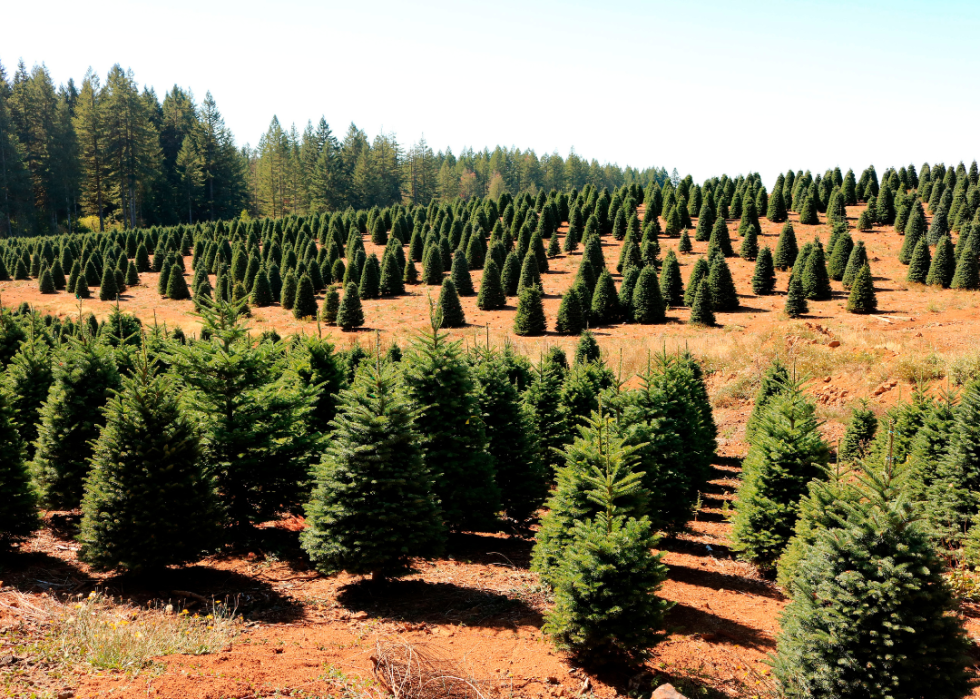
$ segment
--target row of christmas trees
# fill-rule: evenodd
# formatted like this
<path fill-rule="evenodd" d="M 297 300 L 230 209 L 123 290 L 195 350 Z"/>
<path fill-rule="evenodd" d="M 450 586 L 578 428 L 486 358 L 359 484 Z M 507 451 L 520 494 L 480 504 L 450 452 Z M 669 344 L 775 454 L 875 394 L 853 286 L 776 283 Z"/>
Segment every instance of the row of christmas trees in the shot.
<path fill-rule="evenodd" d="M 933 401 L 921 391 L 877 420 L 866 406 L 856 408 L 832 466 L 830 449 L 820 432 L 814 404 L 803 391 L 803 383 L 776 361 L 764 375 L 746 431 L 751 447 L 745 462 L 733 518 L 733 543 L 740 556 L 766 570 L 774 570 L 791 600 L 782 617 L 773 672 L 785 696 L 963 696 L 968 686 L 969 643 L 956 612 L 956 602 L 943 575 L 945 565 L 939 551 L 960 549 L 968 560 L 976 562 L 977 527 L 969 528 L 980 508 L 980 381 L 966 386 L 958 406 L 949 394 Z"/>

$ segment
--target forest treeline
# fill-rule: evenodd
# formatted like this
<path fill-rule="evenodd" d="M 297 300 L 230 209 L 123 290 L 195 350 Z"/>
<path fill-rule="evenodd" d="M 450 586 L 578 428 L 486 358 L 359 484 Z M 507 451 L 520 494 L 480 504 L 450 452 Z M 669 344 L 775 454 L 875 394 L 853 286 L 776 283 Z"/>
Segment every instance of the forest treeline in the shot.
<path fill-rule="evenodd" d="M 352 123 L 341 137 L 333 132 L 324 117 L 301 130 L 283 125 L 275 116 L 256 146 L 238 146 L 209 91 L 199 104 L 190 91 L 176 85 L 160 100 L 152 89 L 139 86 L 132 71 L 113 65 L 104 79 L 90 69 L 78 86 L 73 79 L 56 87 L 45 65 L 27 68 L 21 61 L 11 78 L 0 64 L 0 235 L 30 235 L 113 227 L 164 225 L 235 218 L 244 210 L 252 216 L 280 217 L 405 204 L 428 205 L 431 201 L 570 188 L 591 184 L 600 189 L 667 180 L 664 168 L 637 169 L 587 160 L 572 152 L 567 157 L 499 146 L 492 150 L 433 151 L 423 137 L 410 146 L 402 145 L 392 133 L 370 136 Z"/>

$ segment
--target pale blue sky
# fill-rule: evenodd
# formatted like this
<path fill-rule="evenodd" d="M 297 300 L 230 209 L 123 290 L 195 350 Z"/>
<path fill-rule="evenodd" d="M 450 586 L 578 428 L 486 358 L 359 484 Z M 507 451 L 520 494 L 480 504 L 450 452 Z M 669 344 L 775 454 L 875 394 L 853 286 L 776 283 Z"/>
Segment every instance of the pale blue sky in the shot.
<path fill-rule="evenodd" d="M 715 174 L 760 171 L 768 183 L 786 169 L 864 168 L 941 161 L 953 163 L 978 157 L 980 2 L 825 1 L 555 2 L 309 2 L 290 0 L 277 3 L 175 0 L 165 3 L 112 0 L 86 3 L 42 0 L 38 3 L 9 3 L 2 13 L 5 27 L 0 59 L 10 73 L 21 57 L 28 65 L 45 62 L 57 83 L 80 78 L 90 65 L 103 76 L 114 62 L 134 70 L 138 82 L 154 87 L 160 97 L 175 83 L 192 89 L 199 101 L 209 88 L 239 144 L 255 143 L 275 113 L 285 125 L 325 117 L 339 135 L 352 120 L 372 136 L 384 128 L 408 145 L 423 134 L 434 149 L 510 145 L 566 154 L 571 146 L 586 157 L 627 165 L 676 167 L 700 180 Z"/>

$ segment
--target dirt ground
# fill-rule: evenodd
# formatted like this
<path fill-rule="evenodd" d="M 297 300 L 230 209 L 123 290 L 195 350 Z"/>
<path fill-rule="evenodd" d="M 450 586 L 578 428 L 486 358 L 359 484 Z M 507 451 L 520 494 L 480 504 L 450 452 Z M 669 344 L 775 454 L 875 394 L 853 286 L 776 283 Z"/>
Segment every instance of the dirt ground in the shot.
<path fill-rule="evenodd" d="M 687 346 L 704 360 L 720 433 L 716 473 L 688 530 L 661 543 L 670 574 L 661 594 L 677 604 L 667 617 L 671 631 L 640 673 L 590 674 L 572 665 L 541 633 L 542 616 L 551 603 L 528 566 L 532 540 L 507 534 L 453 536 L 446 557 L 421 565 L 418 573 L 381 589 L 346 575 L 326 579 L 309 570 L 297 542 L 301 519 L 269 524 L 252 550 L 206 560 L 150 581 L 98 575 L 76 560 L 71 514 L 49 514 L 46 528 L 0 564 L 0 679 L 19 696 L 234 698 L 281 696 L 347 696 L 353 686 L 372 693 L 372 657 L 386 644 L 408 642 L 455 660 L 471 675 L 514 697 L 648 696 L 652 688 L 670 681 L 689 697 L 770 697 L 767 655 L 774 651 L 779 615 L 786 602 L 780 590 L 730 553 L 724 503 L 734 497 L 741 457 L 745 455 L 744 428 L 759 373 L 774 355 L 791 361 L 808 377 L 830 440 L 839 439 L 849 407 L 863 397 L 879 412 L 907 394 L 916 379 L 933 379 L 935 387 L 953 385 L 971 375 L 977 365 L 979 293 L 924 288 L 904 282 L 905 268 L 896 261 L 901 239 L 891 228 L 852 234 L 867 245 L 881 311 L 869 317 L 844 313 L 845 295 L 836 281 L 832 301 L 812 302 L 809 317 L 791 321 L 781 314 L 788 275 L 778 272 L 778 295 L 760 298 L 749 294 L 753 263 L 729 259 L 742 304 L 739 312 L 718 314 L 719 328 L 704 329 L 686 325 L 687 309 L 670 309 L 668 324 L 656 326 L 619 325 L 594 329 L 612 367 L 623 366 L 624 377 L 644 367 L 648 353 Z M 177 589 L 219 599 L 236 599 L 243 623 L 241 634 L 221 652 L 195 656 L 170 655 L 136 677 L 108 671 L 57 676 L 16 651 L 27 636 L 44 632 L 25 623 L 17 611 L 18 600 L 84 594 L 97 587 L 143 604 L 152 599 L 169 600 Z M 369 328 L 401 343 L 425 325 L 428 294 L 437 297 L 437 287 L 416 287 L 399 299 L 364 302 Z M 514 309 L 482 313 L 471 296 L 462 300 L 470 327 L 451 332 L 468 343 L 479 342 L 508 343 L 534 356 L 553 344 L 571 347 L 575 340 L 554 336 L 521 340 L 510 333 Z M 122 307 L 144 319 L 197 331 L 190 303 L 159 299 L 154 274 L 146 274 L 143 286 L 127 292 Z M 0 283 L 3 305 L 13 306 L 26 299 L 45 312 L 77 313 L 76 302 L 65 294 L 40 296 L 33 281 Z M 546 315 L 553 324 L 561 294 L 573 279 L 580 253 L 552 260 L 552 271 L 544 277 Z M 315 324 L 298 322 L 278 307 L 255 310 L 254 328 L 274 327 L 280 332 L 317 332 Z M 962 610 L 971 636 L 980 644 L 980 609 L 964 604 Z M 339 345 L 375 339 L 368 331 L 347 334 L 323 327 Z M 829 227 L 795 225 L 800 245 L 817 235 L 826 243 Z M 774 247 L 781 225 L 762 221 L 761 245 Z M 603 253 L 614 272 L 620 245 L 606 239 Z M 110 305 L 88 299 L 83 310 L 106 315 Z M 695 256 L 680 256 L 685 283 Z M 661 239 L 664 254 L 677 239 Z M 861 208 L 851 207 L 848 215 L 856 220 Z M 695 243 L 696 254 L 705 252 L 706 243 Z"/>

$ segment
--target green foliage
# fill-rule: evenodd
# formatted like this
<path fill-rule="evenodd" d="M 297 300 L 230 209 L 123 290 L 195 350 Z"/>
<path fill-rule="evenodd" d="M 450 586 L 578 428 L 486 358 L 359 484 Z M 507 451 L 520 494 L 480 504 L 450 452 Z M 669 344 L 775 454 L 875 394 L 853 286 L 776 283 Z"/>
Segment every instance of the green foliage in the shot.
<path fill-rule="evenodd" d="M 849 257 L 845 272 L 842 278 L 842 283 L 845 289 L 850 289 L 858 273 L 864 265 L 868 264 L 868 258 L 863 240 L 858 240 L 854 246 Z"/>
<path fill-rule="evenodd" d="M 313 284 L 308 274 L 304 274 L 300 279 L 293 308 L 293 313 L 294 317 L 301 320 L 306 319 L 316 319 L 318 310 Z"/>
<path fill-rule="evenodd" d="M 345 332 L 364 325 L 364 316 L 361 301 L 357 287 L 352 281 L 346 287 L 342 298 L 340 302 L 336 318 L 336 324 Z"/>
<path fill-rule="evenodd" d="M 678 261 L 672 249 L 668 253 L 664 261 L 660 278 L 661 294 L 663 299 L 666 304 L 672 307 L 685 305 L 685 293 Z"/>
<path fill-rule="evenodd" d="M 665 322 L 665 306 L 655 268 L 651 266 L 645 266 L 640 272 L 632 296 L 632 305 L 633 319 L 636 323 L 645 324 L 656 324 Z"/>
<path fill-rule="evenodd" d="M 965 249 L 964 254 L 960 255 L 951 283 L 951 288 L 956 289 L 976 290 L 980 288 L 980 265 L 978 265 L 978 258 L 976 253 L 969 249 Z"/>
<path fill-rule="evenodd" d="M 29 458 L 33 458 L 41 415 L 41 409 L 53 382 L 52 354 L 47 343 L 36 337 L 33 327 L 30 339 L 24 342 L 7 367 L 3 380 L 4 385 L 8 392 L 8 402 L 12 412 L 11 419 L 26 449 Z"/>
<path fill-rule="evenodd" d="M 593 333 L 589 330 L 585 330 L 581 335 L 575 349 L 574 360 L 575 364 L 580 365 L 585 365 L 601 361 L 601 349 Z"/>
<path fill-rule="evenodd" d="M 794 584 L 798 591 L 784 612 L 773 673 L 786 697 L 885 697 L 897 699 L 924 697 L 962 697 L 968 692 L 969 641 L 955 612 L 956 604 L 941 574 L 943 567 L 911 504 L 899 494 L 892 471 L 863 470 L 855 484 L 859 497 L 842 505 L 843 513 L 828 526 L 820 527 L 800 558 Z"/>
<path fill-rule="evenodd" d="M 761 422 L 774 398 L 782 396 L 790 385 L 790 377 L 786 368 L 778 359 L 774 359 L 762 376 L 754 401 L 753 409 L 746 423 L 745 433 L 746 439 L 749 443 L 753 442 L 756 430 Z"/>
<path fill-rule="evenodd" d="M 842 281 L 849 258 L 854 246 L 853 241 L 849 233 L 844 232 L 838 237 L 831 250 L 831 254 L 827 267 L 828 274 L 830 278 L 836 281 Z"/>
<path fill-rule="evenodd" d="M 372 253 L 366 259 L 362 270 L 358 287 L 358 292 L 361 299 L 373 299 L 380 298 L 381 294 L 381 270 L 379 261 L 376 254 Z M 299 300 L 298 295 L 295 303 L 298 304 Z"/>
<path fill-rule="evenodd" d="M 336 288 L 331 286 L 327 289 L 323 303 L 320 312 L 320 320 L 328 325 L 336 325 L 340 306 L 340 298 L 339 293 Z"/>
<path fill-rule="evenodd" d="M 713 311 L 713 303 L 709 280 L 704 277 L 697 286 L 697 290 L 691 308 L 689 323 L 709 327 L 715 325 L 716 321 Z"/>
<path fill-rule="evenodd" d="M 699 257 L 694 264 L 689 278 L 684 296 L 684 305 L 692 307 L 697 293 L 700 287 L 701 280 L 706 280 L 710 272 L 710 268 L 707 260 L 703 257 Z"/>
<path fill-rule="evenodd" d="M 777 269 L 784 270 L 792 268 L 796 261 L 799 251 L 794 229 L 791 222 L 786 222 L 783 227 L 779 238 L 774 256 L 774 264 Z"/>
<path fill-rule="evenodd" d="M 709 248 L 716 247 L 720 249 L 725 257 L 732 257 L 734 254 L 726 221 L 722 218 L 718 218 L 714 225 L 709 242 Z"/>
<path fill-rule="evenodd" d="M 862 403 L 853 409 L 844 434 L 839 444 L 837 457 L 839 462 L 857 463 L 866 457 L 877 430 L 877 420 L 873 412 L 867 408 L 867 403 Z"/>
<path fill-rule="evenodd" d="M 829 449 L 821 437 L 813 403 L 804 396 L 798 382 L 787 386 L 782 395 L 773 399 L 759 421 L 743 466 L 743 482 L 739 489 L 733 526 L 733 543 L 741 557 L 767 570 L 773 567 L 792 535 L 797 519 L 800 500 L 806 493 L 809 480 L 822 477 L 829 458 Z"/>
<path fill-rule="evenodd" d="M 292 310 L 293 308 L 298 287 L 298 281 L 294 271 L 291 268 L 287 273 L 283 282 L 283 286 L 280 293 L 280 305 L 285 310 Z"/>
<path fill-rule="evenodd" d="M 435 479 L 435 493 L 442 504 L 446 525 L 453 530 L 482 530 L 493 526 L 500 507 L 501 495 L 495 480 L 493 462 L 486 449 L 487 440 L 471 372 L 461 357 L 458 342 L 447 342 L 446 335 L 435 329 L 415 339 L 403 361 L 403 380 L 408 396 L 418 414 L 414 427 L 422 453 L 423 465 Z"/>
<path fill-rule="evenodd" d="M 739 255 L 742 259 L 749 260 L 755 260 L 759 252 L 758 243 L 758 229 L 755 225 L 751 225 L 746 231 L 740 247 Z"/>
<path fill-rule="evenodd" d="M 202 430 L 205 472 L 215 482 L 226 519 L 233 526 L 242 527 L 264 521 L 296 508 L 304 498 L 312 437 L 307 425 L 314 397 L 309 389 L 285 371 L 284 343 L 252 342 L 237 305 L 217 300 L 212 307 L 203 306 L 199 314 L 209 340 L 175 346 L 170 360 L 187 387 L 183 397 L 192 419 Z"/>
<path fill-rule="evenodd" d="M 56 352 L 52 362 L 54 368 L 53 383 L 42 409 L 35 457 L 31 465 L 35 481 L 40 489 L 41 504 L 50 509 L 75 509 L 81 503 L 85 479 L 89 472 L 94 443 L 104 422 L 102 410 L 113 391 L 120 387 L 120 378 L 111 349 L 88 339 L 82 340 L 72 338 Z"/>
<path fill-rule="evenodd" d="M 438 504 L 433 494 L 434 474 L 424 465 L 412 423 L 419 413 L 400 387 L 396 367 L 389 363 L 380 361 L 368 364 L 357 375 L 354 385 L 340 394 L 338 411 L 328 448 L 315 472 L 316 486 L 306 507 L 307 527 L 301 534 L 301 543 L 317 570 L 328 575 L 343 571 L 358 575 L 370 574 L 377 579 L 405 575 L 412 571 L 412 558 L 427 558 L 440 553 L 444 539 L 444 529 Z"/>
<path fill-rule="evenodd" d="M 791 318 L 796 318 L 805 314 L 809 311 L 806 295 L 804 291 L 802 282 L 799 275 L 792 275 L 789 280 L 786 303 L 784 307 L 784 312 Z"/>
<path fill-rule="evenodd" d="M 24 445 L 14 420 L 15 415 L 6 390 L 0 390 L 0 497 L 0 550 L 7 548 L 9 544 L 27 537 L 38 528 L 40 523 L 36 508 L 36 494 L 32 486 L 24 458 Z"/>
<path fill-rule="evenodd" d="M 497 263 L 489 255 L 484 266 L 480 289 L 477 299 L 477 306 L 482 310 L 494 310 L 502 308 L 506 303 L 506 299 L 501 281 L 501 275 Z"/>
<path fill-rule="evenodd" d="M 145 353 L 131 375 L 123 379 L 121 389 L 109 402 L 105 410 L 106 422 L 95 445 L 91 473 L 86 481 L 79 538 L 82 546 L 78 557 L 97 569 L 120 569 L 132 571 L 160 570 L 166 566 L 194 560 L 214 542 L 219 518 L 211 483 L 202 467 L 200 438 L 195 427 L 179 404 L 179 395 L 170 379 L 157 374 Z"/>
<path fill-rule="evenodd" d="M 475 294 L 470 274 L 470 269 L 465 256 L 457 254 L 453 256 L 450 276 L 457 292 L 461 296 L 471 296 Z"/>
<path fill-rule="evenodd" d="M 815 242 L 811 252 L 807 257 L 801 280 L 807 300 L 831 300 L 832 292 L 829 275 L 827 270 L 823 248 L 819 243 Z"/>
<path fill-rule="evenodd" d="M 441 327 L 451 328 L 464 327 L 466 324 L 465 315 L 454 284 L 450 277 L 446 277 L 443 281 L 438 301 L 439 313 L 441 320 Z"/>
<path fill-rule="evenodd" d="M 757 295 L 768 295 L 772 294 L 775 288 L 776 280 L 772 252 L 768 246 L 764 246 L 757 256 L 752 281 L 753 293 Z"/>
<path fill-rule="evenodd" d="M 598 279 L 593 293 L 590 311 L 590 317 L 594 323 L 602 325 L 614 323 L 619 320 L 620 314 L 619 301 L 611 274 L 604 268 Z"/>
<path fill-rule="evenodd" d="M 735 311 L 739 306 L 738 296 L 730 270 L 725 259 L 722 255 L 716 255 L 710 265 L 710 269 L 707 280 L 711 293 L 712 310 L 727 312 Z"/>
<path fill-rule="evenodd" d="M 578 295 L 572 290 L 563 295 L 557 316 L 556 323 L 556 332 L 561 335 L 579 335 L 584 329 L 586 324 L 578 298 Z"/>
<path fill-rule="evenodd" d="M 944 235 L 938 242 L 935 254 L 932 260 L 926 280 L 926 284 L 948 288 L 955 273 L 956 262 L 953 247 L 948 235 Z"/>
<path fill-rule="evenodd" d="M 514 333 L 521 336 L 531 336 L 543 334 L 546 330 L 546 318 L 544 312 L 541 287 L 533 285 L 523 289 L 519 296 L 513 329 Z"/>
<path fill-rule="evenodd" d="M 690 254 L 693 250 L 693 246 L 689 237 L 686 229 L 681 231 L 677 249 L 680 254 Z"/>
<path fill-rule="evenodd" d="M 875 293 L 871 271 L 869 266 L 865 265 L 858 274 L 851 289 L 846 306 L 846 310 L 851 313 L 862 314 L 873 313 L 877 308 L 877 301 Z"/>

